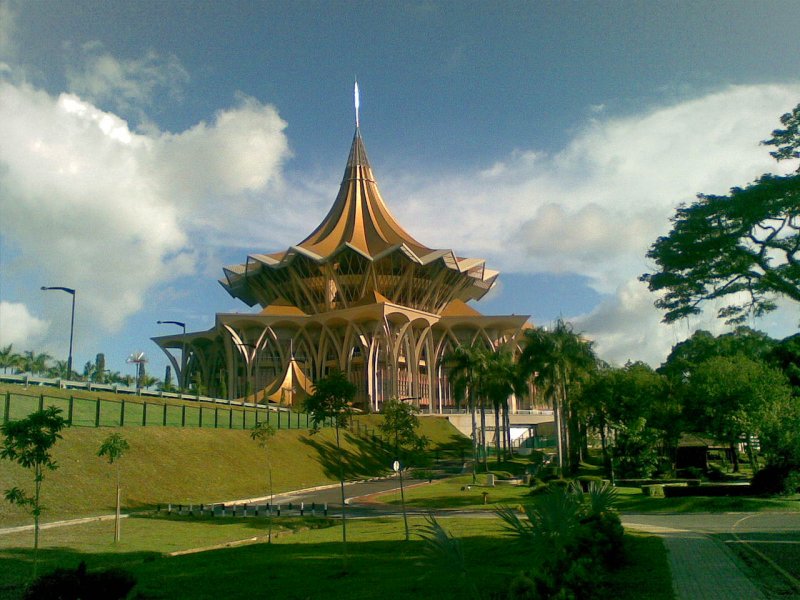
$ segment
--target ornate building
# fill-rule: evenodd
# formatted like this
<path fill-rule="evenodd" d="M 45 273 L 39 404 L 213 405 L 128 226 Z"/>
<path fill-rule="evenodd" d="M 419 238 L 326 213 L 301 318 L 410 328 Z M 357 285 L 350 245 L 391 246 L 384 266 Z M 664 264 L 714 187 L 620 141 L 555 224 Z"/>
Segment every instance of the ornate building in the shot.
<path fill-rule="evenodd" d="M 487 269 L 483 259 L 463 258 L 448 249 L 432 249 L 415 240 L 391 215 L 377 187 L 358 124 L 337 198 L 324 220 L 306 239 L 282 252 L 249 255 L 245 263 L 225 267 L 221 284 L 234 297 L 261 310 L 253 313 L 217 314 L 215 326 L 208 331 L 153 338 L 170 359 L 184 384 L 197 383 L 204 394 L 232 399 L 254 395 L 260 402 L 301 403 L 313 381 L 335 368 L 343 370 L 358 387 L 357 404 L 367 410 L 380 410 L 382 403 L 392 397 L 411 399 L 425 411 L 440 412 L 454 404 L 442 357 L 459 344 L 482 343 L 490 347 L 515 346 L 516 337 L 527 324 L 527 316 L 483 316 L 466 302 L 482 298 L 493 286 L 499 272 Z M 185 351 L 185 372 L 181 373 L 175 351 Z"/>

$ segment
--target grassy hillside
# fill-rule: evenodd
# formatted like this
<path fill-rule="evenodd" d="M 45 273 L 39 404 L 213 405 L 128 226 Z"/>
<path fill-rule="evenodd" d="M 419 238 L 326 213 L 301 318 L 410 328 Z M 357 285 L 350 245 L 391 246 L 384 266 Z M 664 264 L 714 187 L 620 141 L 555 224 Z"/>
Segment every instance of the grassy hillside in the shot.
<path fill-rule="evenodd" d="M 250 438 L 248 431 L 235 430 L 162 427 L 132 428 L 96 428 L 74 427 L 66 430 L 53 450 L 59 469 L 47 473 L 43 488 L 44 521 L 109 513 L 114 507 L 114 468 L 96 455 L 104 437 L 119 430 L 132 448 L 120 462 L 122 470 L 124 507 L 130 509 L 172 503 L 210 503 L 267 494 L 265 454 Z M 338 466 L 332 428 L 313 435 L 302 430 L 280 430 L 272 440 L 270 452 L 275 493 L 336 482 Z M 345 474 L 349 480 L 386 473 L 391 462 L 390 457 L 370 441 L 349 433 L 344 436 Z M 424 418 L 422 422 L 422 433 L 431 439 L 433 448 L 447 448 L 464 444 L 465 438 L 443 418 Z M 0 493 L 14 486 L 32 490 L 31 473 L 6 460 L 0 462 Z M 0 501 L 0 527 L 30 523 L 30 517 L 5 501 Z M 368 425 L 370 432 L 380 416 L 365 416 L 356 419 L 362 430 Z"/>

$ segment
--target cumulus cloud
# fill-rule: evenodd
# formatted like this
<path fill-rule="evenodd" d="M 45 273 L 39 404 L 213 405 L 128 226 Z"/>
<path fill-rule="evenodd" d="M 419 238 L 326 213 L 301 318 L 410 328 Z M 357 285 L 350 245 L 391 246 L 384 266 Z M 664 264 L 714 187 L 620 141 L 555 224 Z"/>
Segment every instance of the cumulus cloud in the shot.
<path fill-rule="evenodd" d="M 144 118 L 143 109 L 152 104 L 156 93 L 162 93 L 174 99 L 180 98 L 182 88 L 189 80 L 189 74 L 175 56 L 164 57 L 151 50 L 142 57 L 126 59 L 119 59 L 106 52 L 100 42 L 89 42 L 80 48 L 80 60 L 68 66 L 66 74 L 69 90 L 94 104 L 109 108 L 121 113 L 131 113 L 138 118 Z"/>
<path fill-rule="evenodd" d="M 26 305 L 19 303 L 0 301 L 0 346 L 11 344 L 20 347 L 29 348 L 39 341 L 49 326 L 48 322 L 31 314 Z"/>
<path fill-rule="evenodd" d="M 286 124 L 273 106 L 263 105 L 253 98 L 241 96 L 235 108 L 219 111 L 212 123 L 202 122 L 179 134 L 163 134 L 154 142 L 149 159 L 152 171 L 157 174 L 157 184 L 164 195 L 170 197 L 184 217 L 205 228 L 223 232 L 240 231 L 248 213 L 258 206 L 252 194 L 257 192 L 261 201 L 272 202 L 275 208 L 286 205 L 277 201 L 277 195 L 263 192 L 280 190 L 283 184 L 282 165 L 289 155 L 288 141 L 284 133 Z"/>
<path fill-rule="evenodd" d="M 255 197 L 280 180 L 280 168 L 288 152 L 283 123 L 274 108 L 243 97 L 237 106 L 220 112 L 211 123 L 201 123 L 183 133 L 135 133 L 125 120 L 71 93 L 53 96 L 28 84 L 15 84 L 0 80 L 0 207 L 6 244 L 16 249 L 3 268 L 38 278 L 29 288 L 35 291 L 44 279 L 80 290 L 81 317 L 114 331 L 143 306 L 145 296 L 155 285 L 195 271 L 197 253 L 207 253 L 211 232 L 229 225 L 226 214 L 259 209 L 264 200 Z M 221 194 L 235 199 L 235 206 L 215 205 Z M 218 219 L 209 224 L 209 213 Z"/>
<path fill-rule="evenodd" d="M 669 230 L 669 220 L 679 203 L 692 201 L 697 193 L 725 193 L 733 186 L 746 184 L 762 173 L 788 171 L 792 166 L 776 164 L 761 143 L 778 124 L 778 117 L 798 103 L 800 84 L 731 86 L 709 94 L 622 117 L 609 117 L 607 109 L 595 112 L 561 152 L 549 155 L 532 149 L 517 151 L 470 176 L 459 174 L 409 185 L 406 178 L 393 195 L 409 199 L 397 205 L 399 216 L 419 240 L 455 248 L 462 254 L 485 257 L 491 265 L 507 272 L 574 273 L 587 277 L 593 288 L 608 298 L 594 313 L 580 317 L 579 322 L 610 360 L 622 361 L 646 357 L 657 363 L 681 335 L 679 326 L 669 327 L 659 324 L 662 315 L 652 307 L 653 297 L 635 278 L 652 267 L 644 258 L 651 243 Z M 701 320 L 710 330 L 722 327 L 711 315 Z M 447 215 L 447 229 L 441 231 L 442 215 Z"/>

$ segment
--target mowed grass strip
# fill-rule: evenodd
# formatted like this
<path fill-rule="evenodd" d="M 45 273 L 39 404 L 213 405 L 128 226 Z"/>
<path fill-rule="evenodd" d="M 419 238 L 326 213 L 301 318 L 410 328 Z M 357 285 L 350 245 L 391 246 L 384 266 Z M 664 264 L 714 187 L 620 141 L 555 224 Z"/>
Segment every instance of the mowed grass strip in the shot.
<path fill-rule="evenodd" d="M 427 556 L 417 531 L 423 520 L 411 518 L 412 540 L 405 543 L 402 518 L 352 520 L 348 527 L 348 568 L 344 572 L 341 553 L 341 530 L 336 520 L 328 521 L 333 526 L 320 529 L 321 520 L 310 522 L 307 531 L 297 519 L 290 521 L 294 534 L 281 533 L 270 545 L 264 543 L 266 519 L 169 520 L 132 518 L 125 521 L 121 543 L 113 544 L 113 523 L 98 523 L 56 530 L 44 544 L 41 555 L 45 569 L 76 566 L 83 559 L 91 570 L 116 565 L 132 571 L 139 581 L 137 589 L 146 598 L 290 598 L 351 599 L 464 598 L 466 592 L 465 581 L 452 564 Z M 483 598 L 504 597 L 511 579 L 520 572 L 531 568 L 530 556 L 504 528 L 498 518 L 443 518 L 439 522 L 462 543 L 468 579 L 476 584 Z M 656 537 L 627 536 L 629 563 L 613 575 L 608 596 L 624 600 L 646 597 L 653 600 L 673 600 L 664 547 Z M 25 540 L 0 538 L 0 570 L 6 579 L 0 587 L 0 598 L 19 599 L 22 586 L 30 570 L 31 550 L 21 545 Z M 257 536 L 263 542 L 173 557 L 165 555 L 173 551 L 252 539 Z M 274 519 L 279 528 L 284 520 Z"/>
<path fill-rule="evenodd" d="M 529 503 L 532 499 L 529 486 L 498 484 L 493 487 L 486 486 L 486 474 L 478 474 L 478 485 L 471 485 L 471 475 L 464 475 L 433 482 L 428 485 L 410 487 L 405 490 L 406 507 L 416 509 L 439 510 L 449 508 L 467 510 L 494 510 L 500 505 L 516 505 Z M 697 497 L 665 498 L 645 496 L 639 488 L 618 487 L 615 505 L 617 511 L 631 513 L 767 512 L 800 512 L 800 494 L 784 497 Z M 398 491 L 373 496 L 373 501 L 399 507 L 402 501 Z"/>
<path fill-rule="evenodd" d="M 250 432 L 239 430 L 158 427 L 102 428 L 71 427 L 65 430 L 52 451 L 59 469 L 46 472 L 43 487 L 43 522 L 111 513 L 115 505 L 115 468 L 96 455 L 101 443 L 111 432 L 120 432 L 130 444 L 130 449 L 120 461 L 124 510 L 154 507 L 159 504 L 203 504 L 268 495 L 265 452 L 250 437 Z M 340 464 L 348 481 L 362 479 L 388 473 L 392 457 L 382 446 L 362 437 L 348 433 L 343 436 L 344 459 L 339 458 L 331 428 L 312 435 L 307 429 L 281 429 L 269 443 L 274 493 L 328 484 L 337 482 Z M 444 419 L 423 419 L 422 432 L 434 441 L 434 448 L 458 445 L 465 439 Z M 33 487 L 32 473 L 7 460 L 0 460 L 0 492 L 18 486 L 29 490 Z M 0 527 L 30 524 L 33 520 L 22 509 L 0 500 Z"/>
<path fill-rule="evenodd" d="M 617 491 L 617 498 L 616 507 L 620 512 L 639 513 L 699 513 L 706 512 L 711 513 L 734 512 L 791 512 L 800 511 L 800 494 L 782 497 L 704 497 L 700 496 L 692 497 L 666 498 L 645 496 L 639 488 L 619 487 Z"/>
<path fill-rule="evenodd" d="M 499 484 L 492 487 L 486 486 L 487 474 L 478 474 L 478 485 L 472 485 L 472 478 L 471 474 L 434 481 L 426 485 L 410 487 L 404 490 L 406 506 L 415 509 L 438 510 L 449 509 L 472 510 L 494 510 L 500 505 L 516 505 L 531 500 L 530 487 L 522 485 Z M 397 507 L 401 506 L 401 494 L 396 491 L 373 496 L 373 501 Z"/>

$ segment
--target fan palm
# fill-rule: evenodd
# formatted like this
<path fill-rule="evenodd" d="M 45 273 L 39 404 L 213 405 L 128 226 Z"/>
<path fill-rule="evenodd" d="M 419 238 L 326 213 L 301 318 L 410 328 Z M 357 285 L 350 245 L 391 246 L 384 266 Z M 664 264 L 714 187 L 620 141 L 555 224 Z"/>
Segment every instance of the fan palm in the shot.
<path fill-rule="evenodd" d="M 484 348 L 476 345 L 470 347 L 458 345 L 452 352 L 445 354 L 442 360 L 449 368 L 449 375 L 454 397 L 459 405 L 466 400 L 468 409 L 471 415 L 472 441 L 473 453 L 472 469 L 473 483 L 477 481 L 476 472 L 478 457 L 478 432 L 476 411 L 479 403 L 479 395 L 481 384 L 481 378 L 484 373 L 487 353 Z"/>
<path fill-rule="evenodd" d="M 508 424 L 508 399 L 512 394 L 520 392 L 524 385 L 524 380 L 511 353 L 505 350 L 498 349 L 487 353 L 485 363 L 485 371 L 480 381 L 482 393 L 493 405 L 495 416 L 495 445 L 497 460 L 501 460 L 500 439 L 501 431 L 504 431 L 503 444 L 509 450 L 511 446 Z M 500 418 L 503 413 L 503 426 L 500 425 Z"/>
<path fill-rule="evenodd" d="M 23 370 L 35 375 L 46 373 L 48 368 L 48 363 L 52 357 L 46 353 L 35 353 L 32 351 L 25 351 L 22 361 L 22 366 Z"/>
<path fill-rule="evenodd" d="M 22 356 L 12 350 L 14 345 L 10 344 L 0 349 L 0 367 L 2 367 L 4 373 L 8 373 L 8 369 L 19 369 L 22 365 Z"/>
<path fill-rule="evenodd" d="M 559 319 L 551 332 L 545 329 L 531 329 L 526 331 L 523 338 L 523 350 L 520 360 L 522 372 L 535 377 L 535 381 L 540 384 L 542 391 L 552 399 L 557 435 L 558 463 L 560 468 L 565 467 L 565 455 L 569 457 L 572 468 L 577 467 L 578 457 L 576 440 L 571 440 L 577 430 L 577 416 L 571 409 L 568 393 L 571 385 L 596 365 L 596 359 L 591 343 L 573 331 L 571 325 Z M 570 421 L 569 427 L 564 423 L 565 419 Z"/>

